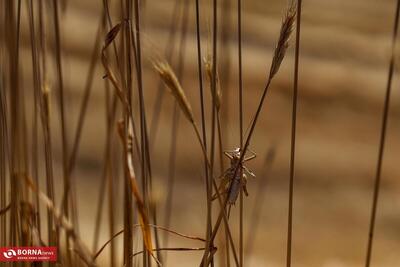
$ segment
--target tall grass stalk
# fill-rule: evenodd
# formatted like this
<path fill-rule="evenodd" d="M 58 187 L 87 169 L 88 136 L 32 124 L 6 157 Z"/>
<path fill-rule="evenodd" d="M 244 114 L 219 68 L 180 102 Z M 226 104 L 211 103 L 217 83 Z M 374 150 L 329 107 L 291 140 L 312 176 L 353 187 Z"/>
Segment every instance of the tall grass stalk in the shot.
<path fill-rule="evenodd" d="M 79 117 L 78 128 L 76 134 L 70 162 L 70 167 L 75 161 L 72 156 L 76 153 L 77 148 L 75 148 L 79 142 L 80 137 L 82 129 L 84 119 L 90 94 L 91 88 L 92 79 L 98 57 L 98 54 L 100 54 L 100 48 L 99 43 L 101 43 L 100 39 L 103 32 L 104 23 L 104 19 L 102 19 L 99 24 L 99 27 L 94 48 L 92 54 L 91 63 L 90 63 L 88 79 L 86 85 L 85 93 L 84 97 L 82 101 L 81 112 Z M 98 241 L 100 232 L 101 220 L 103 212 L 104 201 L 104 197 L 106 189 L 108 174 L 107 162 L 109 157 L 110 152 L 109 145 L 109 133 L 107 132 L 106 144 L 105 145 L 104 166 L 101 180 L 100 185 L 99 193 L 99 197 L 95 222 L 93 244 L 93 251 L 97 250 Z M 108 127 L 108 111 L 106 117 L 106 123 Z M 106 108 L 108 105 L 106 102 Z"/>
<path fill-rule="evenodd" d="M 292 232 L 293 210 L 293 191 L 294 187 L 295 167 L 295 160 L 296 138 L 297 111 L 298 89 L 299 62 L 300 44 L 301 20 L 301 14 L 302 0 L 297 0 L 296 33 L 295 54 L 294 77 L 293 93 L 292 110 L 292 118 L 291 145 L 290 169 L 289 192 L 288 215 L 287 247 L 287 261 L 286 263 L 287 267 L 291 267 L 292 257 Z"/>
<path fill-rule="evenodd" d="M 136 33 L 135 40 L 137 50 L 136 53 L 136 59 L 137 81 L 139 99 L 140 113 L 141 150 L 142 160 L 142 176 L 143 196 L 144 204 L 147 210 L 149 210 L 148 195 L 149 184 L 148 178 L 151 184 L 151 179 L 150 151 L 147 128 L 146 115 L 145 104 L 144 99 L 142 73 L 141 43 L 140 28 L 140 11 L 139 0 L 134 0 L 135 20 L 135 27 Z M 150 256 L 146 251 L 143 256 L 144 263 L 146 267 L 146 262 L 150 262 Z M 146 166 L 149 166 L 149 171 L 150 173 L 146 173 Z"/>
<path fill-rule="evenodd" d="M 200 5 L 199 0 L 196 0 L 195 4 L 196 22 L 197 59 L 197 67 L 199 87 L 200 102 L 201 120 L 201 125 L 202 135 L 199 140 L 204 148 L 204 154 L 203 152 L 204 160 L 204 168 L 206 191 L 206 205 L 207 209 L 206 222 L 206 243 L 208 244 L 211 237 L 211 229 L 212 225 L 211 214 L 212 210 L 211 209 L 210 192 L 212 189 L 209 183 L 209 170 L 207 162 L 208 161 L 207 154 L 207 137 L 206 133 L 205 112 L 204 94 L 203 83 L 202 60 L 201 39 L 200 16 Z"/>
<path fill-rule="evenodd" d="M 33 113 L 32 140 L 32 174 L 34 178 L 35 183 L 39 185 L 39 180 L 38 141 L 38 119 L 37 121 L 39 107 L 40 91 L 40 75 L 38 71 L 39 70 L 38 51 L 35 38 L 36 34 L 35 32 L 33 2 L 32 0 L 28 3 L 27 7 L 29 19 L 30 38 L 31 44 L 32 65 L 34 80 L 34 90 L 33 94 L 34 102 Z M 41 238 L 40 211 L 39 198 L 40 197 L 36 196 L 35 201 L 35 205 L 34 210 L 36 211 L 35 220 L 35 226 L 38 230 L 38 236 L 40 240 Z"/>
<path fill-rule="evenodd" d="M 239 84 L 238 96 L 239 102 L 239 125 L 240 147 L 243 147 L 243 90 L 242 67 L 242 1 L 238 0 L 237 4 L 238 14 L 238 23 L 237 28 L 238 26 L 238 66 L 239 76 L 238 74 Z M 240 198 L 239 202 L 240 207 L 239 216 L 239 240 L 240 262 L 240 266 L 243 267 L 244 262 L 243 231 L 243 187 L 240 190 Z M 241 174 L 240 173 L 241 178 L 243 175 L 242 170 L 240 170 Z"/>
<path fill-rule="evenodd" d="M 23 167 L 24 165 L 23 159 L 22 134 L 22 125 L 23 118 L 21 112 L 21 106 L 22 94 L 19 81 L 19 56 L 20 34 L 20 24 L 21 2 L 7 1 L 5 4 L 5 25 L 6 46 L 8 57 L 9 78 L 8 82 L 10 87 L 9 96 L 10 108 L 9 126 L 6 123 L 6 129 L 10 126 L 10 133 L 9 137 L 10 143 L 10 168 L 9 172 L 11 197 L 10 224 L 10 231 L 9 244 L 16 246 L 22 244 L 22 231 L 19 210 L 19 204 L 23 199 L 23 192 L 21 178 L 20 174 L 24 173 Z M 5 110 L 9 109 L 6 106 Z"/>
<path fill-rule="evenodd" d="M 33 73 L 37 80 L 39 89 L 38 90 L 38 104 L 40 108 L 40 114 L 42 127 L 44 150 L 46 177 L 46 194 L 53 203 L 55 203 L 54 173 L 53 168 L 53 156 L 52 133 L 50 123 L 50 113 L 51 108 L 50 103 L 50 90 L 47 78 L 47 45 L 45 21 L 45 10 L 46 6 L 44 1 L 38 1 L 39 23 L 39 38 L 38 42 L 39 44 L 38 48 L 40 59 L 38 63 L 39 67 L 34 64 L 34 73 Z M 58 226 L 55 226 L 53 222 L 53 217 L 49 208 L 47 210 L 47 220 L 48 242 L 51 245 L 59 246 Z M 51 267 L 52 263 L 50 263 Z"/>
<path fill-rule="evenodd" d="M 379 149 L 378 156 L 375 179 L 374 189 L 369 227 L 368 238 L 367 250 L 366 255 L 365 266 L 368 267 L 371 265 L 371 260 L 374 237 L 376 216 L 378 204 L 380 187 L 381 179 L 382 165 L 383 161 L 385 144 L 387 127 L 389 114 L 392 83 L 393 76 L 395 63 L 395 50 L 398 32 L 400 12 L 400 0 L 398 0 L 397 3 L 394 21 L 393 31 L 392 35 L 391 52 L 388 74 L 385 97 L 382 116 L 382 123 L 381 127 Z"/>
<path fill-rule="evenodd" d="M 75 202 L 71 196 L 76 195 L 70 192 L 72 188 L 76 188 L 71 185 L 71 180 L 68 172 L 69 162 L 69 152 L 68 147 L 67 126 L 65 110 L 65 103 L 66 105 L 65 97 L 63 75 L 61 43 L 61 37 L 59 21 L 59 8 L 57 0 L 52 0 L 54 33 L 55 43 L 54 48 L 56 69 L 57 81 L 58 104 L 59 110 L 61 134 L 62 152 L 62 166 L 64 183 L 63 198 L 62 196 L 61 207 L 62 213 L 64 213 L 68 219 L 70 215 L 70 202 L 72 205 L 71 209 L 76 212 Z M 66 260 L 67 264 L 74 264 L 70 250 L 66 251 L 67 256 Z M 65 245 L 66 247 L 70 247 L 70 241 L 69 232 L 66 232 Z M 72 215 L 72 220 L 78 226 L 77 218 Z"/>
<path fill-rule="evenodd" d="M 218 33 L 217 34 L 218 26 L 218 11 L 217 0 L 213 0 L 212 5 L 213 28 L 212 31 L 212 69 L 213 73 L 211 85 L 211 90 L 215 96 L 217 86 L 217 45 L 218 41 L 217 37 Z M 214 102 L 216 101 L 214 96 L 212 99 L 214 105 L 212 105 L 212 116 L 211 135 L 210 156 L 209 177 L 208 175 L 209 181 L 209 188 L 212 188 L 212 182 L 214 175 L 214 153 L 215 131 L 215 106 Z M 207 199 L 209 203 L 210 211 L 212 211 L 212 202 L 211 203 L 212 195 L 212 190 L 209 189 Z M 210 238 L 207 243 L 207 247 L 205 251 L 209 248 L 213 247 L 214 240 Z M 203 266 L 208 266 L 207 259 L 203 258 Z M 211 266 L 214 266 L 214 257 L 211 257 Z M 211 217 L 212 212 L 207 215 Z M 212 222 L 212 218 L 208 219 Z M 228 224 L 228 222 L 225 223 Z"/>
<path fill-rule="evenodd" d="M 6 103 L 5 89 L 3 77 L 0 77 L 1 81 L 0 82 L 0 123 L 1 127 L 0 134 L 0 194 L 1 192 L 0 201 L 0 208 L 1 212 L 0 216 L 1 226 L 1 235 L 0 242 L 1 246 L 5 246 L 8 244 L 7 233 L 7 216 L 6 212 L 9 210 L 10 206 L 7 202 L 7 170 L 7 166 L 8 152 L 7 143 L 8 137 L 7 130 L 7 116 L 5 103 Z"/>

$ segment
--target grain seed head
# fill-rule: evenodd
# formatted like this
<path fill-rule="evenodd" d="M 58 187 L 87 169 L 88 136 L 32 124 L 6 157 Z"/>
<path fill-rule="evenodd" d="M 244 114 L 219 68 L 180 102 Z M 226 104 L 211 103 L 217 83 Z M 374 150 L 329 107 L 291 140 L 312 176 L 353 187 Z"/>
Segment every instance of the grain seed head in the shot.
<path fill-rule="evenodd" d="M 178 80 L 170 65 L 166 62 L 163 62 L 158 60 L 153 62 L 153 65 L 155 69 L 164 83 L 173 95 L 178 103 L 181 109 L 187 118 L 191 123 L 194 123 L 194 118 L 191 106 L 183 90 L 181 85 Z"/>
<path fill-rule="evenodd" d="M 285 55 L 287 49 L 289 45 L 289 40 L 294 27 L 296 15 L 296 5 L 292 2 L 285 15 L 282 22 L 280 34 L 278 42 L 274 52 L 274 56 L 272 62 L 270 72 L 270 79 L 274 78 L 273 77 L 278 71 Z"/>

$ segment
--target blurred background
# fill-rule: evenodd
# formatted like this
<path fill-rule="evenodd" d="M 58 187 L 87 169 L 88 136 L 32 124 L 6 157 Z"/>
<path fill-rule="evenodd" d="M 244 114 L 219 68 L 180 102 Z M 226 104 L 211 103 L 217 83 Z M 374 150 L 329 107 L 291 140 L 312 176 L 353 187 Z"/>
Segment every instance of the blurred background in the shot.
<path fill-rule="evenodd" d="M 299 79 L 298 123 L 295 172 L 293 235 L 293 266 L 322 267 L 363 266 L 366 252 L 369 221 L 378 151 L 382 111 L 388 71 L 392 30 L 396 5 L 395 0 L 303 0 L 303 10 Z M 167 186 L 172 139 L 177 142 L 175 179 L 172 202 L 170 228 L 191 235 L 204 236 L 206 207 L 202 154 L 190 124 L 181 116 L 177 134 L 172 134 L 174 99 L 165 93 L 157 126 L 152 125 L 157 104 L 158 77 L 152 68 L 150 60 L 155 57 L 167 58 L 176 71 L 180 55 L 184 57 L 181 82 L 195 113 L 195 119 L 200 123 L 194 1 L 174 0 L 142 1 L 142 25 L 145 99 L 151 142 L 151 156 L 154 180 L 154 194 L 162 226 L 169 187 Z M 249 195 L 244 201 L 245 266 L 285 266 L 286 252 L 292 94 L 293 90 L 294 50 L 291 46 L 279 72 L 273 82 L 251 143 L 251 149 L 257 153 L 257 158 L 246 165 L 258 176 L 248 180 Z M 98 60 L 75 169 L 72 175 L 76 182 L 76 196 L 79 218 L 79 230 L 84 241 L 91 247 L 94 234 L 94 220 L 99 201 L 107 202 L 107 196 L 99 193 L 103 168 L 104 145 L 106 136 L 104 70 Z M 64 82 L 69 144 L 72 144 L 90 61 L 102 12 L 102 1 L 88 0 L 69 0 L 61 7 L 60 20 Z M 244 124 L 246 129 L 253 116 L 266 81 L 274 47 L 278 38 L 282 19 L 287 2 L 280 0 L 245 0 L 243 4 L 243 34 Z M 400 264 L 400 108 L 400 85 L 396 69 L 394 80 L 380 195 L 378 208 L 372 266 L 393 267 Z M 222 94 L 221 114 L 223 150 L 231 150 L 239 146 L 237 1 L 220 0 L 218 7 L 218 65 Z M 29 34 L 26 17 L 27 10 L 22 8 L 23 20 L 21 31 L 21 84 L 25 91 L 31 90 L 32 77 Z M 51 119 L 57 188 L 62 189 L 61 168 L 62 163 L 59 118 L 55 95 L 51 90 L 53 99 Z M 212 23 L 211 0 L 201 0 L 202 54 L 211 53 L 211 28 Z M 166 266 L 196 266 L 202 256 L 201 252 L 168 252 Z M 122 195 L 122 178 L 115 190 L 115 230 L 121 229 L 123 222 Z M 232 207 L 230 219 L 235 242 L 238 238 L 239 209 L 237 205 Z M 109 239 L 108 213 L 103 211 L 99 245 Z M 197 246 L 194 242 L 170 236 L 169 243 L 173 246 Z M 114 23 L 118 22 L 119 1 L 109 1 Z M 99 259 L 100 266 L 107 266 L 109 254 L 107 250 Z M 272 148 L 275 152 L 274 161 L 266 163 L 265 157 Z M 210 106 L 209 88 L 205 78 L 208 119 Z M 184 43 L 180 45 L 181 33 L 186 26 L 187 33 Z M 112 145 L 116 147 L 120 144 L 116 134 Z M 25 100 L 29 110 L 30 100 L 28 91 Z M 115 163 L 118 164 L 118 152 L 115 148 Z M 170 37 L 172 31 L 176 32 L 175 38 Z M 27 115 L 28 125 L 33 120 Z M 122 247 L 121 237 L 117 246 Z"/>

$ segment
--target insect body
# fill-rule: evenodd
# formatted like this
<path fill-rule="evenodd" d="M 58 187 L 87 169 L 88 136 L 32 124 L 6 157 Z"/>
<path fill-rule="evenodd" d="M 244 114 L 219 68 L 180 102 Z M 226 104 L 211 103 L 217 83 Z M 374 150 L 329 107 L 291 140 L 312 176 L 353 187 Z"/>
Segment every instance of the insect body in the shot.
<path fill-rule="evenodd" d="M 246 167 L 242 164 L 245 162 L 255 158 L 256 154 L 251 151 L 252 155 L 244 158 L 242 162 L 239 162 L 241 155 L 240 147 L 232 151 L 225 151 L 224 153 L 230 160 L 230 166 L 225 172 L 222 176 L 222 180 L 219 188 L 220 194 L 226 194 L 228 199 L 228 204 L 234 205 L 239 195 L 240 191 L 242 187 L 246 196 L 248 196 L 247 188 L 246 183 L 247 185 L 247 178 L 246 174 L 255 177 L 254 173 L 253 173 Z M 235 176 L 235 168 L 239 164 L 238 170 Z M 216 196 L 213 197 L 216 199 Z"/>

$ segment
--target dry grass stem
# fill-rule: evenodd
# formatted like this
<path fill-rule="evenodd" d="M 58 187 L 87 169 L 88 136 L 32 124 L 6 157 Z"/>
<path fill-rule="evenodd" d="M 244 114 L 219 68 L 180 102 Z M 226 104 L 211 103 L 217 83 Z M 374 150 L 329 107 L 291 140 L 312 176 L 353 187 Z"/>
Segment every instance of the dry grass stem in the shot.
<path fill-rule="evenodd" d="M 200 241 L 202 242 L 206 242 L 206 240 L 202 238 L 195 236 L 188 235 L 177 232 L 161 226 L 153 225 L 150 224 L 149 227 L 164 231 L 187 239 Z M 103 245 L 97 252 L 94 256 L 95 260 L 97 258 L 106 247 L 107 245 L 111 243 L 111 241 L 120 235 L 124 232 L 124 229 L 121 230 L 113 235 L 110 239 L 106 241 Z M 137 224 L 132 226 L 135 228 L 139 227 L 141 227 L 141 224 Z"/>
<path fill-rule="evenodd" d="M 137 184 L 135 172 L 134 170 L 132 150 L 132 131 L 130 127 L 129 131 L 128 136 L 125 136 L 124 123 L 119 121 L 118 130 L 119 134 L 121 138 L 122 142 L 125 142 L 124 149 L 125 147 L 126 151 L 124 151 L 125 156 L 125 165 L 128 171 L 129 176 L 130 180 L 131 189 L 134 196 L 139 213 L 139 219 L 142 230 L 144 240 L 146 248 L 151 255 L 153 250 L 151 234 L 151 230 L 149 226 L 149 220 L 146 209 Z"/>

